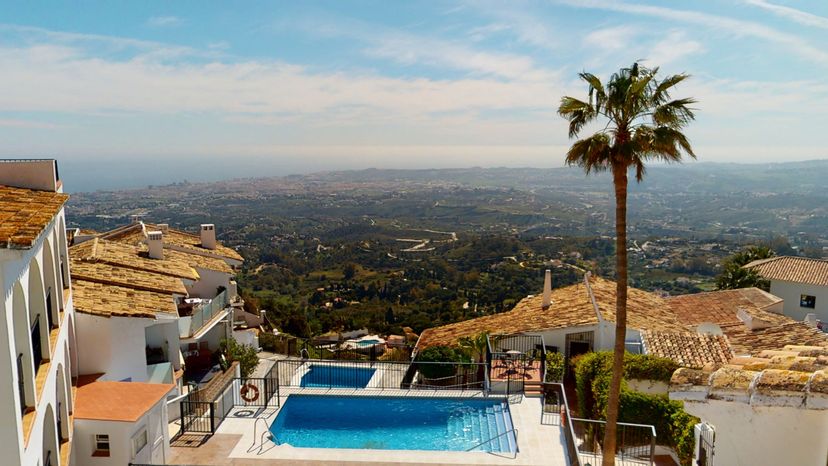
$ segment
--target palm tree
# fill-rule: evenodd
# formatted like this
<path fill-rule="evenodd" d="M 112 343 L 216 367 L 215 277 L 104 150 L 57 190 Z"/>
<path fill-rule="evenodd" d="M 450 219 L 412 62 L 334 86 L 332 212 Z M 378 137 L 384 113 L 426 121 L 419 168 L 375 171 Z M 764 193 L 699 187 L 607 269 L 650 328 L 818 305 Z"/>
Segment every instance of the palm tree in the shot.
<path fill-rule="evenodd" d="M 635 62 L 630 68 L 623 68 L 611 76 L 606 86 L 594 75 L 586 72 L 578 74 L 588 85 L 588 101 L 566 96 L 562 98 L 558 113 L 569 121 L 569 138 L 577 138 L 584 127 L 591 123 L 601 123 L 603 127 L 591 135 L 577 140 L 567 152 L 566 164 L 581 166 L 586 173 L 610 171 L 612 175 L 616 205 L 616 322 L 612 376 L 607 405 L 605 437 L 603 447 L 603 466 L 611 466 L 615 464 L 616 433 L 626 331 L 627 272 L 626 224 L 628 172 L 634 168 L 636 181 L 641 182 L 645 173 L 645 163 L 650 161 L 681 162 L 683 153 L 695 158 L 689 140 L 680 130 L 695 118 L 690 106 L 697 101 L 691 98 L 670 100 L 670 90 L 690 76 L 686 74 L 671 75 L 662 80 L 656 77 L 659 68 L 649 69 Z"/>

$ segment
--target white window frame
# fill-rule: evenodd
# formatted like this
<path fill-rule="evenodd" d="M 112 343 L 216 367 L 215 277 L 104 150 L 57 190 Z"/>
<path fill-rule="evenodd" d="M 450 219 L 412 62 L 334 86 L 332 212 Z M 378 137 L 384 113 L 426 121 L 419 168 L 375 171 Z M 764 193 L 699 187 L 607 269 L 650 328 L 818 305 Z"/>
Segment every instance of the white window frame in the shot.
<path fill-rule="evenodd" d="M 93 434 L 93 456 L 111 456 L 111 442 L 109 434 Z M 106 449 L 100 449 L 98 445 L 105 443 L 107 447 Z M 105 455 L 102 453 L 106 453 Z"/>
<path fill-rule="evenodd" d="M 149 437 L 148 436 L 148 432 L 146 427 L 142 427 L 137 433 L 133 435 L 131 439 L 132 459 L 133 459 L 147 446 Z M 136 445 L 142 440 L 143 443 L 139 446 Z"/>

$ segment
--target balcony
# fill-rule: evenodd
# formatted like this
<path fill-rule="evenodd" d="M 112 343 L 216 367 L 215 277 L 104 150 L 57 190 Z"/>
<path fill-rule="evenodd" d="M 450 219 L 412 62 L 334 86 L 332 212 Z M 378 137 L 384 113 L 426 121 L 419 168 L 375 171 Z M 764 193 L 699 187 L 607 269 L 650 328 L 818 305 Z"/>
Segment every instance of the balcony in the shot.
<path fill-rule="evenodd" d="M 176 383 L 173 376 L 174 372 L 171 363 L 167 362 L 160 363 L 147 365 L 147 369 L 148 383 L 172 384 Z"/>
<path fill-rule="evenodd" d="M 190 299 L 179 305 L 179 336 L 185 339 L 192 338 L 196 338 L 200 332 L 224 317 L 227 313 L 226 309 L 230 303 L 226 289 L 220 293 L 214 298 L 210 300 L 202 300 L 198 302 L 185 302 Z"/>

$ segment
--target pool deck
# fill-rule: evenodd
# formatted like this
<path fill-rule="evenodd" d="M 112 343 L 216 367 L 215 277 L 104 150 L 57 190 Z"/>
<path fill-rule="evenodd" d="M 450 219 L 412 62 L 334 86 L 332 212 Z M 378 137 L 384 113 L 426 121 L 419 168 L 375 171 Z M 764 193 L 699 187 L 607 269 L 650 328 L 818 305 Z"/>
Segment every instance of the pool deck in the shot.
<path fill-rule="evenodd" d="M 568 466 L 564 435 L 559 426 L 540 424 L 541 398 L 523 398 L 522 402 L 509 404 L 514 426 L 517 430 L 518 452 L 516 456 L 501 453 L 393 450 L 336 449 L 322 448 L 295 448 L 288 445 L 276 445 L 266 438 L 266 430 L 278 412 L 278 408 L 269 408 L 255 412 L 248 408 L 235 408 L 219 427 L 215 435 L 199 446 L 183 446 L 186 439 L 178 439 L 172 449 L 172 456 L 168 462 L 174 464 L 223 465 L 289 464 L 294 465 L 351 465 L 360 464 L 383 465 L 436 465 L 441 464 L 464 465 L 535 465 Z M 471 391 L 315 389 L 295 389 L 292 393 L 337 395 L 451 397 L 483 397 L 479 391 Z M 291 392 L 282 390 L 282 403 Z"/>

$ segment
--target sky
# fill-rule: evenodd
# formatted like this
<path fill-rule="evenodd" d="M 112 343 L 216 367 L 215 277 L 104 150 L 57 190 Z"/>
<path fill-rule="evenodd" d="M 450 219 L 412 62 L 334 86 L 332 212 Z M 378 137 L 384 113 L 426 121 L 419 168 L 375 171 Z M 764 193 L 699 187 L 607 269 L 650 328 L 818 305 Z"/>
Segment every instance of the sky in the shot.
<path fill-rule="evenodd" d="M 586 70 L 605 79 L 614 71 L 639 59 L 666 74 L 685 72 L 693 77 L 677 89 L 673 97 L 696 97 L 697 121 L 687 130 L 700 161 L 759 162 L 828 158 L 824 137 L 828 112 L 828 4 L 825 0 L 793 2 L 781 0 L 639 1 L 584 0 L 506 1 L 329 1 L 216 2 L 204 1 L 0 2 L 0 157 L 55 157 L 71 166 L 135 167 L 146 159 L 156 172 L 202 163 L 222 175 L 233 173 L 233 159 L 252 172 L 298 172 L 367 167 L 559 166 L 569 143 L 565 121 L 555 113 L 562 95 L 586 97 L 587 88 L 577 74 Z"/>

